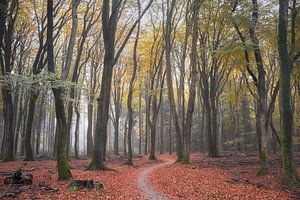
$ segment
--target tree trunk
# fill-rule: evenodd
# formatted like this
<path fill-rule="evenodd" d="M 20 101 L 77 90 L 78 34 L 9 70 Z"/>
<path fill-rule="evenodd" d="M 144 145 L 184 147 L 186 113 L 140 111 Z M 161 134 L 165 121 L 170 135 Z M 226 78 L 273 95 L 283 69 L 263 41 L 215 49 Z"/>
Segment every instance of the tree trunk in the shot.
<path fill-rule="evenodd" d="M 16 132 L 15 136 L 14 147 L 14 155 L 16 156 L 18 153 L 18 149 L 20 134 L 20 130 L 22 122 L 23 116 L 24 116 L 23 105 L 24 95 L 21 95 L 19 103 L 19 109 L 18 116 L 19 114 L 18 118 L 16 126 L 17 126 L 15 132 Z"/>
<path fill-rule="evenodd" d="M 57 159 L 58 175 L 58 179 L 61 180 L 66 180 L 70 178 L 71 177 L 71 173 L 68 165 L 67 148 L 66 150 L 67 142 L 67 122 L 65 113 L 64 102 L 64 89 L 62 88 L 57 88 L 59 89 L 52 88 L 55 99 L 55 107 L 57 123 L 57 128 L 56 126 L 57 132 L 56 131 L 57 137 Z"/>
<path fill-rule="evenodd" d="M 46 116 L 46 110 L 44 109 L 43 108 L 45 100 L 45 95 L 47 94 L 41 94 L 43 95 L 41 99 L 39 110 L 38 112 L 39 116 L 38 123 L 36 131 L 37 135 L 36 133 L 36 142 L 35 151 L 38 156 L 40 152 L 39 153 L 40 141 L 40 137 L 42 129 L 41 126 L 42 128 L 42 121 L 45 120 Z M 52 120 L 50 117 L 49 121 L 51 122 Z M 48 144 L 50 150 L 50 146 L 48 142 Z M 50 136 L 50 132 L 51 132 L 50 130 L 49 134 Z"/>
<path fill-rule="evenodd" d="M 160 115 L 160 154 L 163 154 L 164 152 L 164 122 L 163 109 L 164 111 L 163 107 L 164 109 L 163 105 L 164 101 L 163 100 L 163 95 L 161 99 Z"/>
<path fill-rule="evenodd" d="M 250 24 L 250 31 L 249 29 L 251 39 L 253 46 L 255 58 L 258 74 L 258 80 L 257 84 L 258 90 L 257 111 L 256 115 L 257 131 L 259 151 L 260 168 L 257 174 L 264 176 L 267 172 L 267 127 L 268 125 L 266 116 L 267 114 L 266 105 L 267 107 L 267 99 L 265 79 L 265 75 L 266 73 L 264 69 L 263 62 L 260 49 L 259 41 L 256 34 L 256 29 L 259 13 L 257 0 L 252 0 L 253 8 L 252 18 Z"/>
<path fill-rule="evenodd" d="M 14 26 L 15 20 L 13 14 L 17 15 L 16 9 L 19 1 L 11 1 L 9 9 L 12 12 L 8 12 L 8 5 L 9 1 L 1 0 L 0 3 L 1 8 L 0 11 L 0 53 L 2 57 L 3 54 L 3 59 L 1 58 L 0 67 L 1 65 L 1 74 L 2 76 L 10 74 L 12 70 L 12 61 L 13 47 L 12 49 L 13 40 Z M 4 128 L 3 135 L 3 139 L 4 145 L 2 153 L 3 161 L 10 161 L 14 160 L 14 124 L 14 117 L 15 113 L 14 112 L 12 91 L 11 86 L 3 86 L 1 89 L 3 102 Z"/>
<path fill-rule="evenodd" d="M 117 15 L 119 7 L 118 5 L 118 1 L 112 1 L 112 7 L 117 10 L 114 11 L 117 13 L 113 13 L 110 17 L 110 0 L 103 0 L 102 12 L 103 38 L 105 46 L 104 60 L 103 65 L 103 72 L 102 77 L 100 94 L 97 100 L 97 120 L 95 130 L 94 146 L 94 150 L 91 165 L 87 168 L 92 169 L 100 170 L 106 169 L 104 164 L 106 144 L 107 134 L 107 126 L 109 115 L 109 105 L 111 89 L 112 77 L 112 69 L 114 65 L 115 43 L 115 37 L 117 25 Z"/>
<path fill-rule="evenodd" d="M 197 50 L 198 34 L 199 13 L 200 5 L 200 1 L 196 0 L 194 0 L 193 5 L 193 12 L 192 21 L 193 25 L 192 30 L 192 34 L 191 65 L 191 75 L 190 73 L 191 79 L 189 91 L 189 95 L 187 111 L 184 126 L 184 149 L 183 158 L 181 162 L 188 163 L 190 163 L 190 152 L 191 144 L 190 146 L 192 127 L 192 122 L 194 110 L 195 100 L 196 94 L 197 72 L 196 67 L 197 69 L 197 60 L 198 54 Z"/>
<path fill-rule="evenodd" d="M 148 155 L 148 142 L 149 128 L 149 124 L 150 112 L 150 108 L 149 101 L 150 103 L 150 98 L 146 92 L 145 96 L 146 104 L 146 120 L 145 135 L 145 144 L 144 155 Z"/>
<path fill-rule="evenodd" d="M 142 140 L 143 124 L 143 120 L 141 106 L 142 108 L 142 96 L 141 89 L 140 87 L 139 96 L 139 111 L 138 109 L 139 115 L 139 154 L 142 154 Z"/>
<path fill-rule="evenodd" d="M 65 113 L 64 102 L 64 92 L 63 88 L 52 88 L 55 100 L 55 105 L 57 124 L 57 157 L 58 179 L 61 180 L 68 180 L 72 176 L 68 164 L 66 147 L 67 143 L 67 125 Z M 47 32 L 47 51 L 48 71 L 51 73 L 55 73 L 54 57 L 53 38 L 53 0 L 47 0 L 47 22 L 48 20 L 47 27 L 48 27 Z"/>
<path fill-rule="evenodd" d="M 172 120 L 171 115 L 170 113 L 169 120 L 169 132 L 168 130 L 169 134 L 169 155 L 172 155 L 173 151 L 172 147 L 173 143 L 172 142 Z"/>
<path fill-rule="evenodd" d="M 74 146 L 75 156 L 76 159 L 79 159 L 79 130 L 80 114 L 80 108 L 79 103 L 78 101 L 78 105 L 75 106 L 76 120 L 75 136 Z"/>
<path fill-rule="evenodd" d="M 124 134 L 123 139 L 124 137 L 123 141 L 124 153 L 123 151 L 124 157 L 125 158 L 127 158 L 128 154 L 127 149 L 127 142 L 128 136 L 127 138 L 128 124 L 128 120 L 127 122 L 128 119 L 125 120 L 124 129 Z"/>
<path fill-rule="evenodd" d="M 32 131 L 33 133 L 32 127 L 34 119 L 35 107 L 35 106 L 38 96 L 39 95 L 33 92 L 30 94 L 29 107 L 29 111 L 27 119 L 27 123 L 25 135 L 25 161 L 32 161 L 34 160 L 32 147 L 31 143 Z"/>
<path fill-rule="evenodd" d="M 88 105 L 88 120 L 87 137 L 87 156 L 91 157 L 93 152 L 93 110 L 94 108 L 93 103 L 94 99 L 93 97 L 89 97 L 91 98 Z"/>
<path fill-rule="evenodd" d="M 172 34 L 172 19 L 173 17 L 176 0 L 172 0 L 171 3 L 170 7 L 167 12 L 168 12 L 167 17 L 165 31 L 165 43 L 166 69 L 167 84 L 168 92 L 168 96 L 172 118 L 172 121 L 174 125 L 176 133 L 176 141 L 177 161 L 180 163 L 183 157 L 182 140 L 182 131 L 179 124 L 178 114 L 177 114 L 175 101 L 173 88 L 172 73 L 171 53 L 172 45 L 172 40 L 171 42 Z"/>
<path fill-rule="evenodd" d="M 152 97 L 152 122 L 148 123 L 150 124 L 150 134 L 151 138 L 150 149 L 150 154 L 149 159 L 152 160 L 156 160 L 155 152 L 156 140 L 156 133 L 157 115 L 157 97 L 155 93 Z"/>
<path fill-rule="evenodd" d="M 105 49 L 103 67 L 103 72 L 102 77 L 100 94 L 98 100 L 98 107 L 96 128 L 95 131 L 98 134 L 95 134 L 94 150 L 92 162 L 89 167 L 89 169 L 107 169 L 103 163 L 105 156 L 107 133 L 107 124 L 109 116 L 109 105 L 111 88 L 112 78 L 112 73 L 113 67 L 125 46 L 136 26 L 142 17 L 146 12 L 152 4 L 153 0 L 151 0 L 143 11 L 141 15 L 135 22 L 126 36 L 115 56 L 115 37 L 117 26 L 119 9 L 121 5 L 119 1 L 113 0 L 111 6 L 114 12 L 110 13 L 110 0 L 103 0 L 102 9 L 102 23 L 103 37 Z"/>
<path fill-rule="evenodd" d="M 13 145 L 14 142 L 13 137 L 13 115 L 14 117 L 13 111 L 13 107 L 11 90 L 7 89 L 8 88 L 3 88 L 2 91 L 2 95 L 4 106 L 3 104 L 4 123 L 4 130 L 3 135 L 4 135 L 3 139 L 4 143 L 3 154 L 3 161 L 12 161 L 14 160 Z"/>
<path fill-rule="evenodd" d="M 69 100 L 67 108 L 68 108 L 68 109 L 67 113 L 68 111 L 67 118 L 67 131 L 68 129 L 67 136 L 67 143 L 66 147 L 67 151 L 67 156 L 69 156 L 71 148 L 71 144 L 70 146 L 71 140 L 71 133 L 73 117 L 73 107 L 74 95 L 75 97 L 73 87 L 70 92 L 70 102 Z"/>
<path fill-rule="evenodd" d="M 296 169 L 293 157 L 293 146 L 292 142 L 293 122 L 293 117 L 291 105 L 291 68 L 292 64 L 289 57 L 287 46 L 287 41 L 288 33 L 287 35 L 288 21 L 288 12 L 289 0 L 280 0 L 279 3 L 280 4 L 279 11 L 278 40 L 278 48 L 280 60 L 280 94 L 281 128 L 281 150 L 283 163 L 284 173 L 284 180 L 286 184 L 292 184 L 299 183 L 300 179 Z M 296 2 L 295 0 L 294 6 Z"/>
<path fill-rule="evenodd" d="M 128 112 L 128 153 L 127 164 L 132 165 L 132 141 L 133 120 L 133 113 L 132 102 L 133 94 L 134 84 L 136 77 L 138 64 L 137 55 L 137 51 L 139 39 L 140 31 L 140 22 L 138 25 L 135 42 L 134 44 L 133 57 L 133 61 L 134 63 L 132 75 L 130 82 L 128 94 L 127 106 Z M 140 1 L 138 0 L 139 16 L 140 17 L 141 12 L 140 5 Z"/>

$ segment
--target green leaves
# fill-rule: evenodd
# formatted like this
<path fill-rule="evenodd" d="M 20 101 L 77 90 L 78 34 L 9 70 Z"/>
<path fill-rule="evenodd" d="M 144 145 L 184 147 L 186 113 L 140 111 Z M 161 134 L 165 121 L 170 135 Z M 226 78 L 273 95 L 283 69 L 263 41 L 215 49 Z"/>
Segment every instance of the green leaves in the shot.
<path fill-rule="evenodd" d="M 46 71 L 44 71 L 36 75 L 28 75 L 30 76 L 15 74 L 9 74 L 2 76 L 0 76 L 0 87 L 7 87 L 13 90 L 17 89 L 22 90 L 25 92 L 32 91 L 30 92 L 45 90 L 63 88 L 67 90 L 67 89 L 76 88 L 82 88 L 80 89 L 88 90 L 88 88 L 82 84 L 70 82 L 71 81 L 63 81 L 59 79 L 56 79 L 55 75 Z"/>

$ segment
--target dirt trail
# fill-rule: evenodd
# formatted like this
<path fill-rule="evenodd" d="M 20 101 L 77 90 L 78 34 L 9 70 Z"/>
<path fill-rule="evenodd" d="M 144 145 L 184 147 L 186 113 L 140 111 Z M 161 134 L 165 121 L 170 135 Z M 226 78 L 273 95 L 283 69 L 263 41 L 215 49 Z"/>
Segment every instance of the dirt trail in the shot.
<path fill-rule="evenodd" d="M 139 175 L 137 181 L 138 187 L 144 192 L 147 199 L 152 200 L 168 200 L 168 198 L 161 193 L 157 191 L 156 190 L 149 182 L 148 179 L 149 175 L 155 170 L 171 164 L 175 161 L 171 160 L 164 160 L 164 162 L 163 163 L 152 166 L 149 167 L 143 170 Z"/>

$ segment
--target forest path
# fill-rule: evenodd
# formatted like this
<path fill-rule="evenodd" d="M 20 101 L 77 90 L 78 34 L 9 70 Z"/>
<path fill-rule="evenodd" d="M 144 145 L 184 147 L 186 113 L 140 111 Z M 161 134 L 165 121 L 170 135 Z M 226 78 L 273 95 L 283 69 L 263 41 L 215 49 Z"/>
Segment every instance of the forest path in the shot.
<path fill-rule="evenodd" d="M 168 198 L 163 194 L 159 192 L 149 183 L 148 178 L 151 173 L 157 169 L 171 164 L 175 162 L 172 160 L 163 160 L 163 163 L 154 165 L 144 169 L 139 175 L 137 181 L 138 186 L 144 193 L 148 200 L 168 200 Z"/>

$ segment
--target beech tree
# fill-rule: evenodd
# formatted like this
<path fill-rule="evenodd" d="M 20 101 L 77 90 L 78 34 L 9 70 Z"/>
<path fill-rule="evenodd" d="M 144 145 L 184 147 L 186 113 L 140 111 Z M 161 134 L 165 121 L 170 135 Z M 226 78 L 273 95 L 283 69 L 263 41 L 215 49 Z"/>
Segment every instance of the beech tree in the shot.
<path fill-rule="evenodd" d="M 138 23 L 152 4 L 153 0 L 150 1 L 139 17 L 134 23 L 129 31 L 117 52 L 115 54 L 115 40 L 116 32 L 118 21 L 118 17 L 122 3 L 122 0 L 113 0 L 110 7 L 110 0 L 104 0 L 102 7 L 102 24 L 104 45 L 105 49 L 103 66 L 103 75 L 101 83 L 100 95 L 98 99 L 98 103 L 97 120 L 95 131 L 96 132 L 94 142 L 94 150 L 92 162 L 88 168 L 91 169 L 106 169 L 106 168 L 103 162 L 104 160 L 106 147 L 107 135 L 107 127 L 109 106 L 111 87 L 112 74 L 112 70 L 119 57 L 127 43 L 131 35 Z"/>
<path fill-rule="evenodd" d="M 288 13 L 289 1 L 285 0 L 279 0 L 279 10 L 278 33 L 278 48 L 280 60 L 280 93 L 281 125 L 281 146 L 282 156 L 284 171 L 284 178 L 287 184 L 294 184 L 300 181 L 299 176 L 297 172 L 293 158 L 292 139 L 293 121 L 293 117 L 291 105 L 291 74 L 294 56 L 295 49 L 294 45 L 295 39 L 295 33 L 291 33 L 293 34 L 291 39 L 292 49 L 289 55 L 288 51 L 287 42 L 288 17 Z M 294 0 L 293 3 L 293 8 L 295 12 L 296 6 L 296 1 Z M 296 23 L 293 20 L 292 23 Z M 294 26 L 295 24 L 291 25 Z"/>
<path fill-rule="evenodd" d="M 56 132 L 57 136 L 57 156 L 58 180 L 67 180 L 72 176 L 68 165 L 67 152 L 66 146 L 67 144 L 67 124 L 64 105 L 64 87 L 57 87 L 53 86 L 52 90 L 54 95 L 55 101 L 55 105 L 57 124 L 57 128 Z M 53 0 L 48 0 L 47 3 L 47 54 L 48 72 L 54 74 L 55 72 L 54 54 L 53 43 Z"/>

